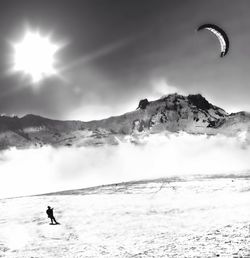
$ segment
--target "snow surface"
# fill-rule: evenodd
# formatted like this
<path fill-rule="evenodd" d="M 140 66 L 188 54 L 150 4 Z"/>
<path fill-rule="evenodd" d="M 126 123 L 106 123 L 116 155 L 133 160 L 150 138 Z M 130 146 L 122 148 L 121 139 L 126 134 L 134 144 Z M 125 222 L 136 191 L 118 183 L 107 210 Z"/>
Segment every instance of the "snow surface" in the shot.
<path fill-rule="evenodd" d="M 170 179 L 119 184 L 72 191 L 63 192 L 52 195 L 35 196 L 0 200 L 0 257 L 26 258 L 31 257 L 124 257 L 243 257 L 250 257 L 250 175 L 222 177 L 214 176 L 207 178 L 194 178 Z M 47 205 L 54 207 L 54 215 L 61 225 L 51 226 L 45 212 Z"/>

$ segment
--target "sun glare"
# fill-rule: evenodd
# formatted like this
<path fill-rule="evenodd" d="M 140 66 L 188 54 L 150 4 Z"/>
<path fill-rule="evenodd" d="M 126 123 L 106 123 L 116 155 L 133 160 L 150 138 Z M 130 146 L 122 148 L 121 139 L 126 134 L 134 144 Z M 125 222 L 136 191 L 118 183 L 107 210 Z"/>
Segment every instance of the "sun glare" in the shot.
<path fill-rule="evenodd" d="M 43 36 L 36 32 L 27 32 L 21 41 L 13 44 L 14 50 L 13 71 L 17 72 L 21 72 L 25 75 L 30 77 L 33 83 L 37 83 L 46 77 L 57 74 L 55 67 L 55 59 L 54 54 L 59 50 L 59 46 L 51 42 L 50 36 Z"/>

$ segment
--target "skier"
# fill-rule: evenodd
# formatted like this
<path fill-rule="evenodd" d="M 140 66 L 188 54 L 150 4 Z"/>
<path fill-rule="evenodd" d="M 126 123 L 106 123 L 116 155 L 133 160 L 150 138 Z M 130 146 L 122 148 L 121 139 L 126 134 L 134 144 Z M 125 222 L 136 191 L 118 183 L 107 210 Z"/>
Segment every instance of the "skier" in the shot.
<path fill-rule="evenodd" d="M 49 219 L 50 217 L 52 226 L 54 223 L 53 222 L 54 220 L 55 224 L 59 224 L 56 220 L 53 214 L 53 207 L 52 209 L 49 205 L 48 208 L 46 212 L 48 216 Z"/>

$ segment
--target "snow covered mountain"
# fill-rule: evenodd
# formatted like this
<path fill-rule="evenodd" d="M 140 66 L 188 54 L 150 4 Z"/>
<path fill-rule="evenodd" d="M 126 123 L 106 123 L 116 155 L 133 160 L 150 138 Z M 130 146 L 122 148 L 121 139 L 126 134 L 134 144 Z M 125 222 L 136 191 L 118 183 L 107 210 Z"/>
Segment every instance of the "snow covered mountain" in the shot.
<path fill-rule="evenodd" d="M 20 118 L 18 117 L 0 116 L 0 149 L 4 149 L 12 147 L 22 148 L 35 147 L 40 147 L 45 145 L 60 146 L 93 146 L 107 144 L 118 144 L 124 140 L 134 142 L 146 135 L 158 133 L 173 133 L 184 132 L 192 134 L 205 134 L 212 135 L 221 134 L 229 136 L 238 136 L 246 142 L 250 142 L 250 114 L 246 112 L 241 112 L 229 114 L 222 109 L 209 103 L 201 94 L 184 96 L 176 94 L 171 94 L 155 101 L 141 100 L 137 109 L 131 112 L 126 113 L 120 116 L 116 116 L 105 119 L 87 122 L 77 121 L 64 121 L 54 120 L 30 114 Z"/>

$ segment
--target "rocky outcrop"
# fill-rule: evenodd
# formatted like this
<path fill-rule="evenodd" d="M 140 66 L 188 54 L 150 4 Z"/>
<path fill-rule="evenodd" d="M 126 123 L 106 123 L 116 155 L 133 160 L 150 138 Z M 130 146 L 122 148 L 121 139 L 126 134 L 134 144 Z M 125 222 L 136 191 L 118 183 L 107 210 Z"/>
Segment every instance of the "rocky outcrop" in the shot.
<path fill-rule="evenodd" d="M 147 109 L 145 108 L 149 105 L 149 101 L 146 99 L 142 99 L 142 101 L 141 99 L 137 108 L 138 109 L 144 109 L 142 110 Z"/>

